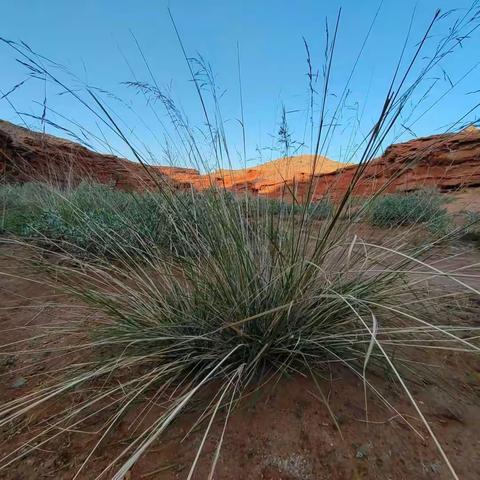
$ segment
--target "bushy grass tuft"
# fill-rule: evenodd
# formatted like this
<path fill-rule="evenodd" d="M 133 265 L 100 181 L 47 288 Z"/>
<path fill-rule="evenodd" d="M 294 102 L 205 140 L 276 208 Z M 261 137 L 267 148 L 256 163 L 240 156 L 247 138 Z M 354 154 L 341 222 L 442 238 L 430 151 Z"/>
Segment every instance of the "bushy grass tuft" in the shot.
<path fill-rule="evenodd" d="M 40 241 L 45 245 L 54 245 L 65 250 L 108 257 L 121 255 L 138 250 L 144 251 L 150 247 L 170 247 L 172 231 L 171 223 L 165 214 L 160 196 L 149 193 L 129 193 L 116 190 L 108 186 L 85 182 L 73 189 L 58 189 L 45 184 L 38 183 L 4 186 L 0 187 L 0 202 L 2 206 L 2 230 L 7 233 Z"/>
<path fill-rule="evenodd" d="M 441 234 L 446 234 L 451 226 L 451 220 L 444 206 L 445 200 L 443 196 L 434 190 L 420 190 L 415 192 L 392 194 L 382 196 L 375 199 L 369 209 L 368 219 L 371 224 L 378 227 L 385 228 L 423 224 L 434 233 Z"/>
<path fill-rule="evenodd" d="M 63 341 L 70 336 L 69 354 L 80 352 L 90 360 L 84 364 L 74 362 L 62 370 L 62 378 L 55 376 L 32 397 L 12 401 L 0 408 L 0 427 L 73 388 L 89 388 L 89 398 L 57 416 L 54 424 L 44 426 L 33 444 L 5 458 L 3 466 L 47 442 L 59 431 L 77 430 L 82 423 L 104 409 L 106 398 L 115 409 L 114 420 L 139 400 L 162 403 L 154 423 L 141 426 L 134 441 L 118 460 L 116 478 L 121 479 L 175 418 L 215 387 L 198 422 L 222 418 L 226 426 L 232 407 L 262 384 L 274 382 L 282 376 L 300 372 L 311 378 L 318 389 L 318 398 L 325 398 L 318 380 L 333 368 L 346 368 L 363 380 L 365 400 L 370 389 L 384 402 L 384 397 L 370 381 L 370 375 L 385 376 L 385 371 L 409 393 L 400 371 L 413 361 L 412 352 L 419 348 L 462 348 L 473 353 L 478 347 L 462 337 L 462 326 L 445 327 L 445 318 L 451 318 L 451 292 L 445 297 L 440 293 L 430 302 L 430 286 L 414 275 L 410 278 L 404 273 L 420 265 L 427 269 L 426 280 L 434 275 L 412 251 L 408 255 L 396 252 L 394 244 L 373 245 L 356 237 L 349 222 L 340 222 L 334 214 L 319 224 L 306 208 L 300 216 L 268 210 L 273 203 L 245 198 L 240 200 L 224 190 L 179 194 L 167 191 L 153 196 L 135 196 L 130 204 L 129 195 L 86 184 L 69 193 L 64 192 L 35 218 L 44 235 L 66 237 L 88 249 L 96 237 L 89 233 L 77 240 L 65 229 L 83 225 L 103 225 L 94 235 L 109 231 L 113 251 L 122 252 L 125 262 L 93 263 L 64 251 L 61 257 L 69 259 L 52 269 L 54 285 L 61 285 L 103 316 L 58 328 Z M 174 219 L 170 226 L 175 236 L 175 248 L 160 253 L 139 248 L 138 237 L 122 227 L 134 220 L 139 228 L 147 221 L 137 213 L 150 214 L 160 207 L 161 219 Z M 98 424 L 98 435 L 104 440 L 117 420 Z M 112 209 L 105 212 L 101 196 L 107 197 Z M 412 401 L 420 416 L 425 420 L 416 402 Z M 210 432 L 211 421 L 205 427 L 205 436 Z M 152 236 L 149 229 L 143 240 Z"/>

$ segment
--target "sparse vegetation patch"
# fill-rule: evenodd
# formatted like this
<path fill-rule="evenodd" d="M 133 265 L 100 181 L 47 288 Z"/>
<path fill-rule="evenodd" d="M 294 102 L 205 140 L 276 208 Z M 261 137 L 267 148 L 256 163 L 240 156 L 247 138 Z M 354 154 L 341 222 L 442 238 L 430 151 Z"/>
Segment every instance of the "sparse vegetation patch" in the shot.
<path fill-rule="evenodd" d="M 423 224 L 433 232 L 439 234 L 446 233 L 451 225 L 451 220 L 444 205 L 446 200 L 442 195 L 434 190 L 420 190 L 415 192 L 390 194 L 379 197 L 373 201 L 368 213 L 368 218 L 371 224 L 378 227 L 385 228 Z"/>

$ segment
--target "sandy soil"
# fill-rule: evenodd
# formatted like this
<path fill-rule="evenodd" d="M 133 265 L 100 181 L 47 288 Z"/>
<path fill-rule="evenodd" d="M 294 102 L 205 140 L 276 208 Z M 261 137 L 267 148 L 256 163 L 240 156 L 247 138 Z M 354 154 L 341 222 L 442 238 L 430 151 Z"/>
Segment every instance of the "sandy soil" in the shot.
<path fill-rule="evenodd" d="M 466 190 L 449 194 L 449 203 L 446 204 L 446 207 L 449 212 L 454 215 L 459 214 L 466 211 L 480 212 L 480 189 L 464 189 Z"/>
<path fill-rule="evenodd" d="M 383 407 L 373 397 L 369 401 L 369 424 L 365 420 L 363 385 L 348 372 L 337 370 L 322 384 L 341 428 L 339 433 L 311 381 L 300 377 L 283 379 L 278 384 L 246 402 L 231 417 L 215 478 L 223 480 L 248 479 L 282 480 L 447 479 L 451 477 L 439 454 L 410 406 L 397 389 L 391 387 L 385 395 L 424 437 L 417 436 L 399 416 Z M 480 364 L 474 358 L 459 354 L 448 353 L 435 357 L 434 375 L 442 376 L 449 388 L 441 388 L 436 382 L 412 385 L 413 391 L 462 480 L 480 479 Z M 10 275 L 0 275 L 0 318 L 1 344 L 13 342 L 42 331 L 44 326 L 60 321 L 73 321 L 90 312 L 73 299 L 48 286 L 42 276 L 10 257 L 22 258 L 26 252 L 0 247 L 0 271 Z M 96 418 L 79 433 L 67 433 L 0 472 L 0 478 L 7 480 L 71 479 L 95 442 L 94 427 L 104 419 Z M 179 447 L 178 443 L 199 413 L 183 416 L 128 475 L 129 479 L 169 480 L 186 477 L 202 435 L 201 431 L 190 435 Z M 22 356 L 20 344 L 15 355 L 0 356 L 0 402 L 6 401 L 39 387 L 44 380 L 42 374 L 54 364 L 61 364 L 62 360 L 49 359 L 49 354 L 38 354 L 32 365 Z M 93 479 L 124 446 L 131 431 L 132 414 L 121 422 L 115 433 L 106 440 L 80 478 Z M 34 417 L 0 429 L 0 456 L 32 435 Z M 211 459 L 223 425 L 220 421 L 215 424 L 194 478 L 200 480 L 208 478 Z M 465 244 L 451 246 L 453 254 L 461 250 L 462 256 L 450 261 L 449 267 L 480 262 L 480 252 Z M 37 415 L 45 418 L 59 409 L 73 405 L 84 392 L 75 392 Z M 44 340 L 40 338 L 27 346 L 41 345 Z M 471 279 L 475 286 L 480 288 L 479 279 Z M 478 317 L 470 319 L 480 326 Z M 156 418 L 154 409 L 148 418 Z"/>

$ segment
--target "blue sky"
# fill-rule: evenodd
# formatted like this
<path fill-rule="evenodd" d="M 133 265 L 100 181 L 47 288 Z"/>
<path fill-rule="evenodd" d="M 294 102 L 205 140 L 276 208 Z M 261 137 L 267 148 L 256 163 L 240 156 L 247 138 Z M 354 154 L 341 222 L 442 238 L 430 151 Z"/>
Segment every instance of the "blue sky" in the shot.
<path fill-rule="evenodd" d="M 138 80 L 151 82 L 132 35 L 138 40 L 160 87 L 170 91 L 193 125 L 204 126 L 199 103 L 168 13 L 170 7 L 189 56 L 202 55 L 212 66 L 221 96 L 221 107 L 235 167 L 243 164 L 242 133 L 239 127 L 240 110 L 237 59 L 237 43 L 239 47 L 248 165 L 279 156 L 276 136 L 284 105 L 293 139 L 304 146 L 299 152 L 311 151 L 308 132 L 309 104 L 307 67 L 303 36 L 309 42 L 314 69 L 322 69 L 325 40 L 325 18 L 333 22 L 340 6 L 342 11 L 338 40 L 335 53 L 329 100 L 333 102 L 344 86 L 360 47 L 379 5 L 379 1 L 281 1 L 263 0 L 223 1 L 217 0 L 137 1 L 85 0 L 81 2 L 24 0 L 2 4 L 0 35 L 5 38 L 28 43 L 33 49 L 64 65 L 83 82 L 110 90 L 136 112 L 106 99 L 131 130 L 136 141 L 149 150 L 159 163 L 164 163 L 164 134 L 160 123 L 168 124 L 167 116 L 159 104 L 154 104 L 155 112 L 145 104 L 145 99 L 120 83 L 133 80 L 132 67 Z M 446 30 L 452 18 L 472 3 L 467 1 L 425 0 L 385 1 L 383 4 L 351 84 L 351 92 L 337 133 L 325 153 L 333 159 L 348 160 L 347 146 L 355 143 L 351 135 L 354 118 L 361 118 L 355 131 L 358 138 L 365 133 L 378 114 L 406 36 L 411 17 L 415 13 L 407 52 L 411 53 L 437 7 L 445 10 L 461 8 L 440 23 L 432 35 L 430 50 Z M 440 132 L 480 101 L 480 93 L 469 93 L 480 89 L 480 69 L 473 68 L 480 59 L 479 36 L 476 32 L 458 51 L 446 58 L 443 66 L 449 78 L 439 68 L 429 76 L 439 78 L 424 103 L 425 109 L 447 90 L 471 68 L 472 72 L 434 108 L 418 121 L 404 134 L 399 126 L 390 139 L 397 140 Z M 37 115 L 41 114 L 46 87 L 48 117 L 59 123 L 65 122 L 59 113 L 107 138 L 112 147 L 122 155 L 133 157 L 105 128 L 100 134 L 91 114 L 54 86 L 30 79 L 26 84 L 8 97 L 18 111 Z M 8 47 L 0 46 L 0 89 L 4 93 L 26 77 L 26 69 L 15 61 L 16 55 Z M 19 123 L 20 119 L 7 101 L 1 100 L 0 117 Z M 25 115 L 23 120 L 37 129 L 41 125 Z M 175 162 L 185 163 L 179 150 Z M 67 77 L 70 84 L 77 87 L 80 83 Z M 315 113 L 317 117 L 320 104 L 316 98 Z M 474 111 L 467 119 L 474 120 L 476 116 Z M 104 145 L 96 145 L 99 150 L 106 150 Z M 60 133 L 47 126 L 52 133 Z"/>

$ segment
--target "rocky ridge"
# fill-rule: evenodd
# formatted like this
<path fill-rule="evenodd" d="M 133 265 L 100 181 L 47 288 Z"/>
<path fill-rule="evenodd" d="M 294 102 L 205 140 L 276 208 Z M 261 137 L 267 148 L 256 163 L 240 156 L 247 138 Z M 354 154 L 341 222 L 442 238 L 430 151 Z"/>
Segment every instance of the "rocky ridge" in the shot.
<path fill-rule="evenodd" d="M 0 174 L 6 182 L 21 183 L 33 180 L 45 180 L 61 185 L 77 184 L 85 178 L 129 191 L 152 189 L 165 182 L 177 189 L 197 188 L 204 189 L 214 184 L 221 185 L 232 191 L 248 191 L 252 193 L 270 197 L 284 196 L 286 192 L 296 191 L 297 198 L 305 195 L 312 176 L 313 165 L 315 161 L 314 182 L 314 198 L 326 195 L 336 198 L 346 191 L 353 179 L 358 167 L 354 165 L 346 165 L 321 156 L 315 160 L 313 154 L 279 159 L 250 168 L 235 170 L 220 170 L 204 176 L 194 169 L 163 166 L 143 166 L 138 163 L 111 155 L 97 153 L 77 143 L 50 135 L 37 132 L 0 120 Z M 431 186 L 443 191 L 480 187 L 480 129 L 470 127 L 460 132 L 430 136 L 392 145 L 386 149 L 384 154 L 367 165 L 353 194 L 362 196 L 369 195 L 381 188 L 388 192 L 410 191 Z"/>

